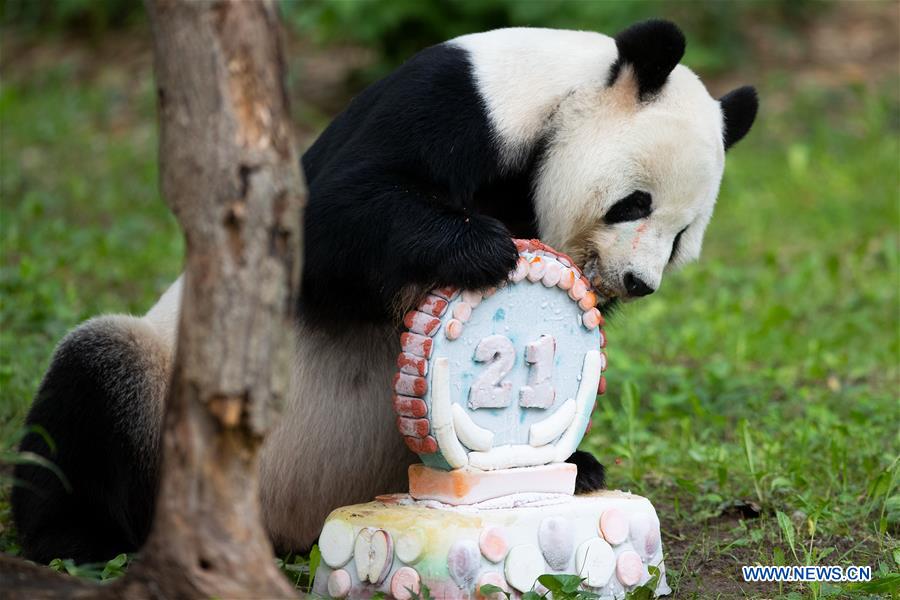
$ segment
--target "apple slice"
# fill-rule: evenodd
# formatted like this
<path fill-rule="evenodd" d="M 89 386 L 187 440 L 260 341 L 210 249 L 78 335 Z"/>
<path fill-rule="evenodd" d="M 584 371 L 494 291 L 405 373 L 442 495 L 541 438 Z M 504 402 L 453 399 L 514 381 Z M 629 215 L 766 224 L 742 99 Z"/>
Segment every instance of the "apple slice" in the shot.
<path fill-rule="evenodd" d="M 372 536 L 372 542 L 370 554 L 369 577 L 369 581 L 376 585 L 381 583 L 386 577 L 390 571 L 392 566 L 394 553 L 392 539 L 389 533 L 384 530 L 379 529 L 374 532 Z"/>
<path fill-rule="evenodd" d="M 360 531 L 354 546 L 354 560 L 357 574 L 360 581 L 368 581 L 376 585 L 381 583 L 390 571 L 393 561 L 393 543 L 389 533 L 381 529 L 365 528 Z"/>

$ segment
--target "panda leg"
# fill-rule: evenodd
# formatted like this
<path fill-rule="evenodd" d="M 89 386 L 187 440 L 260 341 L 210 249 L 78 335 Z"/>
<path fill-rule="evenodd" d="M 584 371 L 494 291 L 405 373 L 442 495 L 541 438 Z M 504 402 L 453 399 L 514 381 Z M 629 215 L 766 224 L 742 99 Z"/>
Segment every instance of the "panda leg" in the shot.
<path fill-rule="evenodd" d="M 171 347 L 146 320 L 122 316 L 96 318 L 78 327 L 60 342 L 25 423 L 33 429 L 24 437 L 19 451 L 36 454 L 57 465 L 65 480 L 48 468 L 33 464 L 20 464 L 15 467 L 12 500 L 13 515 L 25 557 L 42 563 L 57 558 L 73 558 L 77 563 L 105 561 L 119 553 L 137 550 L 146 538 L 152 517 L 158 480 L 159 442 L 164 398 L 171 359 Z"/>
<path fill-rule="evenodd" d="M 591 454 L 584 451 L 576 451 L 568 458 L 566 462 L 576 465 L 578 470 L 576 478 L 576 483 L 575 492 L 579 494 L 599 490 L 605 488 L 605 467 Z"/>
<path fill-rule="evenodd" d="M 508 231 L 499 220 L 458 207 L 452 207 L 438 196 L 426 192 L 413 183 L 374 184 L 365 193 L 367 203 L 351 202 L 342 199 L 359 197 L 362 192 L 354 188 L 332 187 L 320 182 L 311 194 L 319 199 L 307 208 L 303 293 L 306 306 L 338 313 L 376 317 L 378 321 L 392 316 L 413 287 L 420 293 L 432 285 L 476 289 L 494 286 L 505 280 L 516 264 L 518 254 Z M 352 282 L 355 294 L 337 295 L 333 291 L 346 288 L 348 281 Z M 333 232 L 353 230 L 340 236 Z"/>
<path fill-rule="evenodd" d="M 500 221 L 484 215 L 452 212 L 422 203 L 404 213 L 390 246 L 395 249 L 398 260 L 394 262 L 403 270 L 397 274 L 414 273 L 421 279 L 432 279 L 437 285 L 458 287 L 465 289 L 476 289 L 494 286 L 504 281 L 515 267 L 518 254 L 509 232 Z"/>

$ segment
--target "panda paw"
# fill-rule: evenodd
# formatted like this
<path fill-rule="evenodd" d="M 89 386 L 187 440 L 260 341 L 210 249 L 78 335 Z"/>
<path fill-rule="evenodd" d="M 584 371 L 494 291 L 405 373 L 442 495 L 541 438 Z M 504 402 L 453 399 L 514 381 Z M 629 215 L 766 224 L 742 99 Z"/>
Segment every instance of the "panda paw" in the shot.
<path fill-rule="evenodd" d="M 575 491 L 578 494 L 590 492 L 605 488 L 605 467 L 591 454 L 584 451 L 576 451 L 565 462 L 577 465 L 577 471 Z"/>
<path fill-rule="evenodd" d="M 482 289 L 495 286 L 506 280 L 510 272 L 515 268 L 518 257 L 518 252 L 508 231 L 499 221 L 489 217 L 475 216 L 467 219 L 461 231 L 457 231 L 452 242 L 448 243 L 445 258 L 439 265 L 436 275 L 440 284 L 469 289 Z"/>

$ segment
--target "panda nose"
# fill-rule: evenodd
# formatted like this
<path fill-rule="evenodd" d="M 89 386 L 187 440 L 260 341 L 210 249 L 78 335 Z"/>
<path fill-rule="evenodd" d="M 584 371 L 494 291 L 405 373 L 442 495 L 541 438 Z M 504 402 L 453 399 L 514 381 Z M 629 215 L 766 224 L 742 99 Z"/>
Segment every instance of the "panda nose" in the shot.
<path fill-rule="evenodd" d="M 626 290 L 631 297 L 642 297 L 653 293 L 655 290 L 649 286 L 641 279 L 630 272 L 627 272 L 624 276 L 624 283 Z"/>

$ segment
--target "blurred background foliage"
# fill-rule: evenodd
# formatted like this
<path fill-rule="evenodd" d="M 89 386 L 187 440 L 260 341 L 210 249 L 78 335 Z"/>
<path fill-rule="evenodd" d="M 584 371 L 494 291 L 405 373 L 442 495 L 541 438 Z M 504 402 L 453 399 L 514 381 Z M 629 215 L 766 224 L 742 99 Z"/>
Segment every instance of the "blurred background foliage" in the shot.
<path fill-rule="evenodd" d="M 720 70 L 734 63 L 742 52 L 742 23 L 749 19 L 760 19 L 780 23 L 786 28 L 803 19 L 812 0 L 774 0 L 770 2 L 675 2 L 660 0 L 633 2 L 547 0 L 543 1 L 502 0 L 438 0 L 431 2 L 400 0 L 388 3 L 371 0 L 340 2 L 313 0 L 306 2 L 282 0 L 286 19 L 299 31 L 307 33 L 320 42 L 358 42 L 377 49 L 382 59 L 379 68 L 390 69 L 422 47 L 467 33 L 511 26 L 534 26 L 615 32 L 636 21 L 649 18 L 669 18 L 679 23 L 691 41 L 684 62 L 706 71 Z M 818 8 L 828 8 L 820 2 Z"/>
<path fill-rule="evenodd" d="M 112 30 L 143 22 L 146 18 L 142 3 L 134 0 L 5 0 L 0 6 L 0 16 L 6 25 L 21 28 L 31 33 L 43 34 L 64 32 L 89 38 L 96 38 Z"/>
<path fill-rule="evenodd" d="M 750 20 L 779 23 L 786 32 L 806 18 L 811 10 L 828 10 L 828 4 L 814 0 L 780 0 L 733 2 L 675 2 L 663 0 L 630 1 L 508 0 L 280 0 L 284 19 L 298 34 L 310 36 L 317 43 L 354 43 L 364 45 L 378 52 L 379 60 L 374 66 L 376 71 L 384 71 L 394 67 L 419 49 L 466 33 L 510 26 L 534 26 L 605 31 L 617 31 L 637 20 L 654 17 L 669 18 L 679 23 L 691 41 L 685 62 L 701 70 L 712 72 L 734 65 L 742 54 L 743 24 Z M 146 20 L 142 5 L 138 0 L 5 0 L 1 15 L 7 24 L 39 33 L 69 33 L 96 39 L 108 32 Z"/>
<path fill-rule="evenodd" d="M 670 17 L 685 30 L 689 45 L 684 62 L 697 71 L 715 96 L 748 82 L 758 86 L 761 112 L 751 135 L 729 153 L 719 203 L 699 262 L 667 277 L 659 293 L 625 308 L 609 325 L 610 383 L 584 444 L 608 466 L 610 486 L 649 494 L 663 518 L 669 575 L 679 597 L 870 597 L 900 589 L 900 430 L 900 7 L 896 1 L 821 2 L 808 0 L 701 1 L 421 0 L 283 0 L 289 59 L 289 83 L 299 141 L 305 148 L 359 89 L 421 48 L 459 34 L 512 25 L 582 28 L 611 34 L 643 17 Z M 157 194 L 155 101 L 148 26 L 139 0 L 6 0 L 0 3 L 0 390 L 0 484 L 10 476 L 3 463 L 56 343 L 69 328 L 98 313 L 145 311 L 180 271 L 183 243 L 176 224 Z M 737 564 L 871 564 L 881 587 L 812 584 L 747 586 L 737 579 Z M 6 504 L 8 485 L 0 485 L 0 551 L 18 551 Z M 305 558 L 292 558 L 292 568 L 305 569 Z"/>

